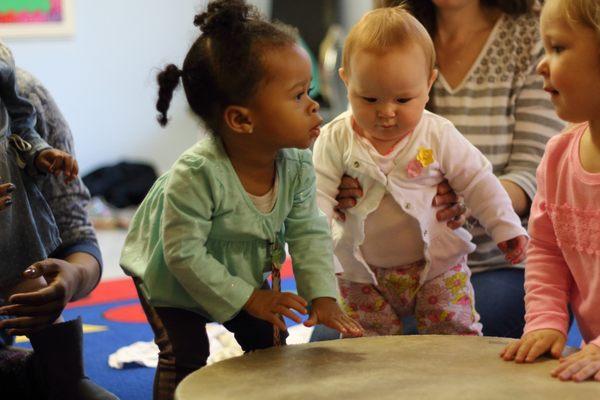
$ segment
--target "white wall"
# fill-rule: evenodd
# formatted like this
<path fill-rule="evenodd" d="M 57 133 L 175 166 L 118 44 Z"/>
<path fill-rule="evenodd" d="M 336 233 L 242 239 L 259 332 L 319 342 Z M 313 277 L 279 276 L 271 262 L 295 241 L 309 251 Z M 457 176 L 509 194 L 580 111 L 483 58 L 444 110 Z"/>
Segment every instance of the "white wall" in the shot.
<path fill-rule="evenodd" d="M 167 63 L 172 62 L 180 66 L 189 47 L 199 32 L 193 24 L 193 16 L 205 7 L 206 0 L 75 0 L 75 15 L 76 31 L 73 37 L 57 39 L 3 39 L 13 52 L 18 65 L 30 71 L 47 86 L 70 124 L 75 138 L 78 159 L 83 173 L 102 165 L 123 159 L 151 161 L 160 171 L 166 170 L 182 151 L 194 143 L 200 135 L 200 127 L 188 110 L 181 86 L 176 93 L 170 109 L 171 121 L 164 130 L 156 122 L 154 105 L 157 95 L 155 80 L 156 72 Z M 254 0 L 264 12 L 268 12 L 269 0 Z"/>

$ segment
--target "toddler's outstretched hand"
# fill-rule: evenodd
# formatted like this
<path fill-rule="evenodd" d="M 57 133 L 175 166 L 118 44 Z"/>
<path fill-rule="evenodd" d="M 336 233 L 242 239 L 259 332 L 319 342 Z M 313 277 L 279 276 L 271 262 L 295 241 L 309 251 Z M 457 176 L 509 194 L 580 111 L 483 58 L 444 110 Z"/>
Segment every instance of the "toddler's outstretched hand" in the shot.
<path fill-rule="evenodd" d="M 286 325 L 279 315 L 285 316 L 300 324 L 301 318 L 291 310 L 294 310 L 305 315 L 307 312 L 306 308 L 307 302 L 301 297 L 295 294 L 287 292 L 275 292 L 271 290 L 256 289 L 252 294 L 244 306 L 243 309 L 253 316 L 267 321 L 282 330 L 287 330 Z"/>
<path fill-rule="evenodd" d="M 60 150 L 51 148 L 43 150 L 39 153 L 35 160 L 36 167 L 42 171 L 59 176 L 61 172 L 64 174 L 66 183 L 71 182 L 78 175 L 78 163 L 72 156 L 67 153 Z"/>
<path fill-rule="evenodd" d="M 560 360 L 560 364 L 558 367 L 551 371 L 551 375 L 565 381 L 571 380 L 579 382 L 592 378 L 597 381 L 600 381 L 600 347 L 593 344 L 588 344 L 580 351 Z"/>
<path fill-rule="evenodd" d="M 364 332 L 359 323 L 342 311 L 335 299 L 327 297 L 313 299 L 310 316 L 304 323 L 305 326 L 310 327 L 320 323 L 337 330 L 345 336 L 351 336 L 355 337 L 362 336 Z"/>
<path fill-rule="evenodd" d="M 511 239 L 503 242 L 497 243 L 499 248 L 505 255 L 505 259 L 512 264 L 516 264 L 519 263 L 525 259 L 528 240 L 527 236 L 521 235 Z"/>
<path fill-rule="evenodd" d="M 554 358 L 559 358 L 565 346 L 566 338 L 560 331 L 553 329 L 541 329 L 529 332 L 523 335 L 522 338 L 507 345 L 500 355 L 506 361 L 514 360 L 518 363 L 535 361 L 541 355 L 549 351 Z"/>

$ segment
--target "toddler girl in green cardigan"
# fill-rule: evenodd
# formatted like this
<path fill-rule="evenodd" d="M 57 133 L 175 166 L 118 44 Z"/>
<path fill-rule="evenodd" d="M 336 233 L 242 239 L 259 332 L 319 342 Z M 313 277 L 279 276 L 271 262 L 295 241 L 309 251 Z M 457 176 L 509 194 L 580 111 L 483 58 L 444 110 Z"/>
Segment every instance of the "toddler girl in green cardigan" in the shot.
<path fill-rule="evenodd" d="M 166 115 L 173 92 L 181 79 L 189 105 L 213 134 L 182 154 L 171 169 L 156 182 L 134 217 L 121 257 L 122 268 L 133 278 L 160 351 L 153 398 L 171 398 L 178 382 L 191 372 L 205 365 L 210 350 L 204 324 L 216 320 L 233 332 L 244 351 L 266 348 L 285 341 L 286 328 L 281 315 L 301 323 L 300 314 L 309 314 L 305 326 L 322 323 L 348 336 L 361 336 L 362 328 L 338 307 L 330 234 L 326 218 L 317 210 L 315 180 L 309 147 L 319 134 L 321 122 L 318 104 L 309 97 L 311 66 L 309 56 L 297 43 L 294 33 L 285 27 L 263 21 L 255 9 L 241 0 L 220 0 L 209 3 L 207 11 L 197 16 L 194 22 L 203 32 L 189 50 L 181 70 L 171 63 L 159 75 L 159 123 L 167 124 Z M 278 292 L 277 283 L 278 268 L 285 258 L 284 243 L 288 244 L 299 294 Z M 265 277 L 273 271 L 273 291 L 269 287 Z"/>

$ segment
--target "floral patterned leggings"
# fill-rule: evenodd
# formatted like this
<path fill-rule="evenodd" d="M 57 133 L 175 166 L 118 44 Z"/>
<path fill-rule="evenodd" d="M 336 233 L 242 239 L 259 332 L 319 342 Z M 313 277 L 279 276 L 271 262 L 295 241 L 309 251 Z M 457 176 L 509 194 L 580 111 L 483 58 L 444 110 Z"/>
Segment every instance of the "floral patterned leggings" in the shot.
<path fill-rule="evenodd" d="M 425 263 L 419 262 L 412 264 L 389 268 L 372 268 L 377 280 L 377 285 L 353 282 L 337 277 L 345 311 L 362 325 L 365 331 L 365 336 L 390 335 L 402 334 L 402 318 L 413 313 L 417 321 L 417 329 L 420 334 L 447 334 L 480 335 L 482 327 L 474 305 L 474 292 L 470 280 L 470 270 L 464 262 L 450 268 L 445 272 L 427 281 L 419 288 L 419 281 Z"/>

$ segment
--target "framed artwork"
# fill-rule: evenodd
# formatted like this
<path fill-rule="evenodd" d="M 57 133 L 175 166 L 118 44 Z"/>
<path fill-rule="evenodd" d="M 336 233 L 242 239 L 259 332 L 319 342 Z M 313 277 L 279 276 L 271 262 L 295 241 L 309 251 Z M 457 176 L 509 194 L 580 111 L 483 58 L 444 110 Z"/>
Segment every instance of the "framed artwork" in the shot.
<path fill-rule="evenodd" d="M 46 37 L 68 36 L 74 34 L 73 5 L 74 0 L 0 0 L 0 38 L 29 37 L 33 38 Z"/>

